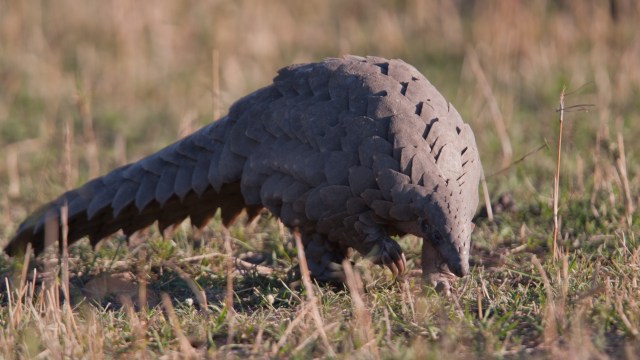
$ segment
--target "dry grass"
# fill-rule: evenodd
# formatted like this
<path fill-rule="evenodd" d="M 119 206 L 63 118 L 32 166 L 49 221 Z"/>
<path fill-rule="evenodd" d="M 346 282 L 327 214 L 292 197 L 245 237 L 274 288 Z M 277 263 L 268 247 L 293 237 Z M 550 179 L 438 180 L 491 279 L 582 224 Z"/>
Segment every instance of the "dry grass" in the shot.
<path fill-rule="evenodd" d="M 191 232 L 187 223 L 165 240 L 153 229 L 126 246 L 117 235 L 93 252 L 86 243 L 71 247 L 61 263 L 52 255 L 33 259 L 0 259 L 4 290 L 0 295 L 0 356 L 4 358 L 222 357 L 328 357 L 385 358 L 496 357 L 633 358 L 640 349 L 640 253 L 636 210 L 640 184 L 637 136 L 640 47 L 640 7 L 630 0 L 552 1 L 224 1 L 197 2 L 75 1 L 38 2 L 30 0 L 0 5 L 0 149 L 0 245 L 6 242 L 29 211 L 63 191 L 113 167 L 140 158 L 222 114 L 234 100 L 267 83 L 280 66 L 350 53 L 402 58 L 417 67 L 439 88 L 474 128 L 487 175 L 557 136 L 557 93 L 566 85 L 562 159 L 557 196 L 559 261 L 553 262 L 553 178 L 557 163 L 556 153 L 541 151 L 486 179 L 491 194 L 512 193 L 516 209 L 497 205 L 492 223 L 480 217 L 474 237 L 473 272 L 456 283 L 453 299 L 443 299 L 413 277 L 394 283 L 387 271 L 363 261 L 347 268 L 346 287 L 292 284 L 286 273 L 298 263 L 294 239 L 267 215 L 252 227 L 234 226 L 225 234 L 218 218 L 201 233 Z M 400 239 L 407 252 L 409 270 L 419 269 L 419 240 Z M 94 287 L 110 290 L 92 299 L 86 290 Z M 591 112 L 575 111 L 578 104 L 595 104 Z"/>

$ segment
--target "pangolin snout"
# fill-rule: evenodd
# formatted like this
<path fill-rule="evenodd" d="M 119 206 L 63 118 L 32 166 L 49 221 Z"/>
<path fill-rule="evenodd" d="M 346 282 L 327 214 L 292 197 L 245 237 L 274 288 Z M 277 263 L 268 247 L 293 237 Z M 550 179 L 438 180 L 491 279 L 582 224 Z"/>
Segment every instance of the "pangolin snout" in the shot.
<path fill-rule="evenodd" d="M 469 265 L 467 261 L 459 261 L 461 262 L 450 264 L 448 262 L 447 266 L 452 273 L 458 277 L 463 277 L 469 274 Z"/>
<path fill-rule="evenodd" d="M 433 227 L 427 227 L 423 237 L 425 242 L 429 242 L 431 246 L 423 246 L 423 258 L 431 261 L 440 272 L 445 273 L 449 272 L 459 277 L 465 277 L 469 272 L 469 239 L 468 234 L 452 232 L 444 227 L 440 229 Z M 425 253 L 430 250 L 435 253 L 430 255 Z"/>

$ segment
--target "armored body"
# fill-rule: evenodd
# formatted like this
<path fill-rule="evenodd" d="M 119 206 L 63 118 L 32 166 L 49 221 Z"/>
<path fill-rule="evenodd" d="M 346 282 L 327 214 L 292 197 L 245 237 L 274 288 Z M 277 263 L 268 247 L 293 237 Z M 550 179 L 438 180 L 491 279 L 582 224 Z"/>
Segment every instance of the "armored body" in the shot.
<path fill-rule="evenodd" d="M 390 268 L 396 274 L 405 270 L 405 259 L 401 248 L 390 236 L 410 233 L 423 238 L 423 272 L 433 280 L 442 273 L 467 274 L 472 220 L 478 201 L 478 186 L 481 168 L 473 132 L 454 109 L 417 69 L 400 60 L 349 56 L 315 63 L 288 66 L 279 71 L 272 84 L 237 101 L 226 116 L 154 154 L 95 179 L 47 204 L 26 219 L 5 249 L 11 255 L 22 252 L 30 242 L 37 253 L 43 250 L 46 218 L 59 217 L 61 205 L 68 204 L 68 242 L 88 236 L 92 244 L 119 230 L 128 235 L 157 221 L 161 231 L 189 217 L 194 226 L 203 227 L 219 207 L 226 227 L 244 210 L 253 218 L 265 207 L 287 226 L 301 233 L 310 270 L 319 279 L 333 280 L 340 277 L 334 264 L 340 264 L 351 248 Z"/>

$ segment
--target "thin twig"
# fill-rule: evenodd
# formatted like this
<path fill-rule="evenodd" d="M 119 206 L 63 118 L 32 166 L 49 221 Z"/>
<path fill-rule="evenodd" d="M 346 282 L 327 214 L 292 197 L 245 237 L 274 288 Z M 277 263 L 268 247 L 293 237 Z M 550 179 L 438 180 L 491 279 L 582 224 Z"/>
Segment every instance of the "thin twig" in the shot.
<path fill-rule="evenodd" d="M 180 259 L 179 262 L 183 263 L 199 261 L 201 260 L 208 259 L 216 257 L 226 257 L 226 254 L 221 253 L 217 252 L 213 252 L 211 253 L 197 255 Z"/>
<path fill-rule="evenodd" d="M 575 105 L 564 107 L 564 112 L 588 112 L 595 107 L 595 104 L 578 104 L 576 105 Z M 556 112 L 560 112 L 562 110 L 558 109 L 557 108 Z"/>
<path fill-rule="evenodd" d="M 267 276 L 272 274 L 273 270 L 269 267 L 257 264 L 254 264 L 248 261 L 243 260 L 233 256 L 230 257 L 226 254 L 215 252 L 211 253 L 197 255 L 185 258 L 179 260 L 180 263 L 194 262 L 217 257 L 230 258 L 236 269 L 242 271 L 254 271 L 261 275 Z"/>
<path fill-rule="evenodd" d="M 573 90 L 566 92 L 565 93 L 565 97 L 568 96 L 572 95 L 579 92 L 580 91 L 590 85 L 594 84 L 594 82 L 592 81 L 588 81 L 590 82 L 587 82 Z"/>
<path fill-rule="evenodd" d="M 538 147 L 530 151 L 524 155 L 507 166 L 487 176 L 486 178 L 491 178 L 498 175 L 503 173 L 509 170 L 514 166 L 522 162 L 527 158 L 535 154 L 541 150 L 545 148 L 549 148 L 549 145 L 545 138 L 545 142 Z"/>

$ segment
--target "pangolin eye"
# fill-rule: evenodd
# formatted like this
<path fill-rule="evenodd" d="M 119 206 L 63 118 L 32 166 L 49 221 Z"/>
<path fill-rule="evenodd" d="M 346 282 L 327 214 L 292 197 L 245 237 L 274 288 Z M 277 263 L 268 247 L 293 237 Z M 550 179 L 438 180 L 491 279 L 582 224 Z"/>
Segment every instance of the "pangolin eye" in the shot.
<path fill-rule="evenodd" d="M 427 219 L 423 219 L 421 223 L 421 227 L 424 232 L 426 232 L 430 230 L 431 228 L 431 226 Z"/>
<path fill-rule="evenodd" d="M 442 243 L 444 239 L 443 238 L 439 231 L 433 231 L 431 234 L 431 238 L 432 242 L 434 245 L 438 245 Z"/>

